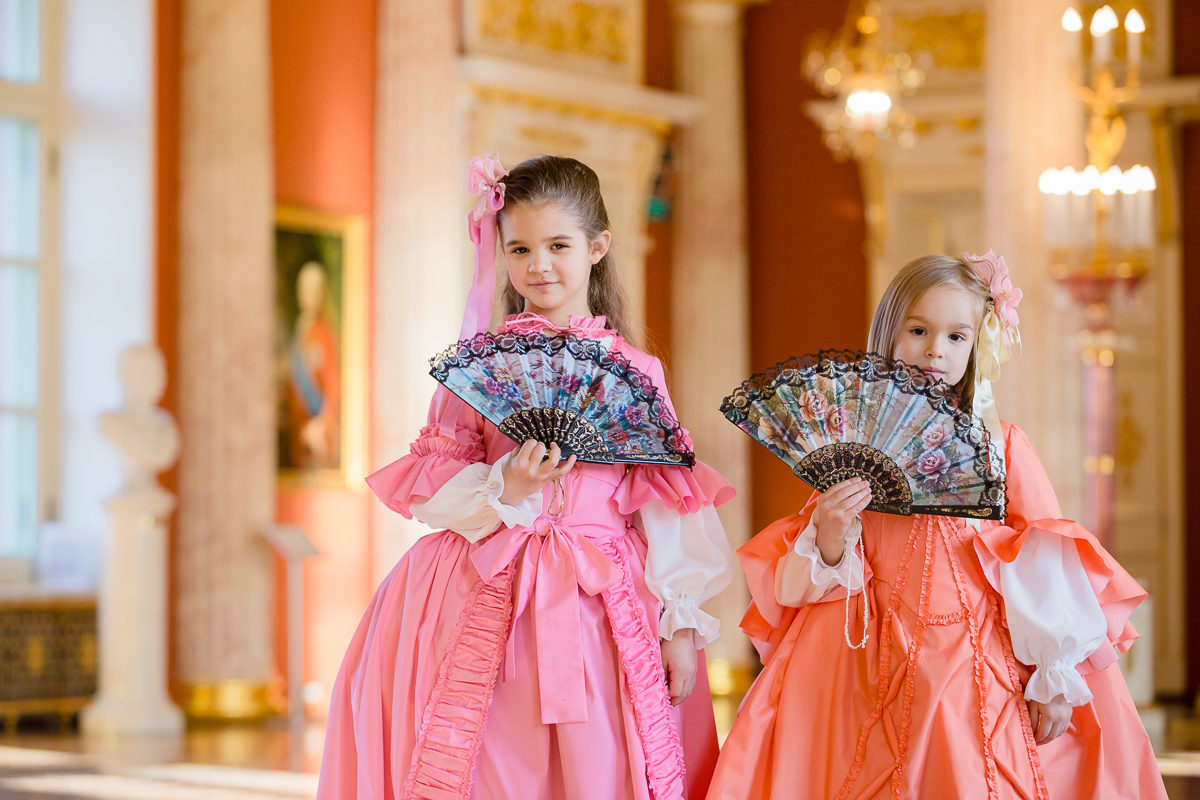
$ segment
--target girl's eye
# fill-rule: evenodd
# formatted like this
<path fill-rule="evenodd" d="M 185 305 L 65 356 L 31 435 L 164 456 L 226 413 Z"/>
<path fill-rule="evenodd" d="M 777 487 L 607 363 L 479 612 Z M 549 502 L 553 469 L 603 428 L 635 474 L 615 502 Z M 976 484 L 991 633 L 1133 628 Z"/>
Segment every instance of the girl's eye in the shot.
<path fill-rule="evenodd" d="M 565 249 L 569 246 L 565 243 L 560 242 L 556 242 L 551 245 L 552 249 Z"/>
<path fill-rule="evenodd" d="M 959 333 L 953 333 L 950 337 L 952 341 L 961 342 L 966 340 L 966 338 L 963 334 Z"/>
<path fill-rule="evenodd" d="M 910 333 L 917 336 L 924 335 L 925 329 L 921 327 L 915 327 L 910 329 Z"/>
<path fill-rule="evenodd" d="M 523 254 L 528 252 L 527 248 L 522 246 L 517 246 L 512 249 L 511 253 L 515 255 Z"/>

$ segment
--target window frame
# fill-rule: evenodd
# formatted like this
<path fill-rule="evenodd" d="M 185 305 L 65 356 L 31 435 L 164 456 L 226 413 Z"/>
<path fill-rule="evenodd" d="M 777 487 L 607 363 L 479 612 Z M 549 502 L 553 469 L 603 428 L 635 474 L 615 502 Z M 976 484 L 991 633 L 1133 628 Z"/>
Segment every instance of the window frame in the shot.
<path fill-rule="evenodd" d="M 58 162 L 62 132 L 62 54 L 63 0 L 39 0 L 39 74 L 35 83 L 0 80 L 0 115 L 28 120 L 36 125 L 38 133 L 39 180 L 38 255 L 32 262 L 38 281 L 38 354 L 38 395 L 33 414 L 37 435 L 36 443 L 37 477 L 34 551 L 29 557 L 0 553 L 0 558 L 11 565 L 22 564 L 24 573 L 34 576 L 41 525 L 57 517 L 60 431 L 59 348 L 60 291 Z"/>

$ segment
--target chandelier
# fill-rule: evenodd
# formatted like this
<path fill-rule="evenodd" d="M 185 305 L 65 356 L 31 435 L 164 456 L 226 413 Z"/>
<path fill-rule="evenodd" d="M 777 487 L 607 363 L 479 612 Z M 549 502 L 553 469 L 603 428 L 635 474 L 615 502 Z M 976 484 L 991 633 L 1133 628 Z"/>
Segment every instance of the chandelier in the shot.
<path fill-rule="evenodd" d="M 1125 141 L 1126 126 L 1120 109 L 1137 91 L 1141 53 L 1141 38 L 1146 25 L 1136 8 L 1129 11 L 1122 26 L 1112 8 L 1106 4 L 1093 13 L 1090 23 L 1090 60 L 1083 64 L 1083 20 L 1076 8 L 1068 8 L 1062 18 L 1062 28 L 1066 31 L 1075 92 L 1082 98 L 1089 113 L 1085 145 L 1089 161 L 1084 168 L 1048 168 L 1039 177 L 1038 188 L 1043 197 L 1043 237 L 1052 257 L 1054 275 L 1089 312 L 1089 326 L 1098 330 L 1109 327 L 1108 315 L 1112 301 L 1131 292 L 1146 272 L 1154 242 L 1153 198 L 1157 183 L 1150 168 L 1137 164 L 1121 169 L 1114 162 Z M 1123 26 L 1127 56 L 1121 65 L 1114 57 L 1114 39 Z"/>
<path fill-rule="evenodd" d="M 863 0 L 849 7 L 845 24 L 837 32 L 817 31 L 810 42 L 804 63 L 804 72 L 823 95 L 836 98 L 836 103 L 811 104 L 808 111 L 822 128 L 824 142 L 839 160 L 850 157 L 862 159 L 873 155 L 882 140 L 893 138 L 903 146 L 911 145 L 915 137 L 913 117 L 898 107 L 899 96 L 913 92 L 924 80 L 924 74 L 911 57 L 885 35 L 881 0 Z"/>

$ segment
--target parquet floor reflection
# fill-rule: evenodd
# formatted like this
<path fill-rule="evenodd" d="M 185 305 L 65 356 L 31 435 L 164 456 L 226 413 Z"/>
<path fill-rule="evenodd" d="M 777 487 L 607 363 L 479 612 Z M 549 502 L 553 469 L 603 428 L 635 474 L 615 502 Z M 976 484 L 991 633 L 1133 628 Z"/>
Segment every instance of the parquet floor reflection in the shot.
<path fill-rule="evenodd" d="M 54 731 L 23 725 L 18 733 L 0 738 L 0 800 L 311 800 L 315 794 L 323 736 L 322 724 L 315 722 L 291 728 L 282 719 L 261 724 L 190 728 L 183 738 L 131 738 L 118 741 L 90 739 L 70 730 Z M 1176 720 L 1159 761 L 1171 800 L 1200 800 L 1200 722 Z"/>

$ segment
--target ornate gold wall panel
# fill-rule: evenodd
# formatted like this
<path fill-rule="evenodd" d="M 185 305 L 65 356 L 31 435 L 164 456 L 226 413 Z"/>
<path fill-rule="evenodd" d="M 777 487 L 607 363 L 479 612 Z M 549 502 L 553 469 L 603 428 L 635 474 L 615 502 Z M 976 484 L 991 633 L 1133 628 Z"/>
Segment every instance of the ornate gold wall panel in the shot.
<path fill-rule="evenodd" d="M 464 5 L 464 42 L 467 53 L 487 54 L 605 77 L 640 83 L 643 69 L 643 2 L 639 0 L 468 0 Z"/>

